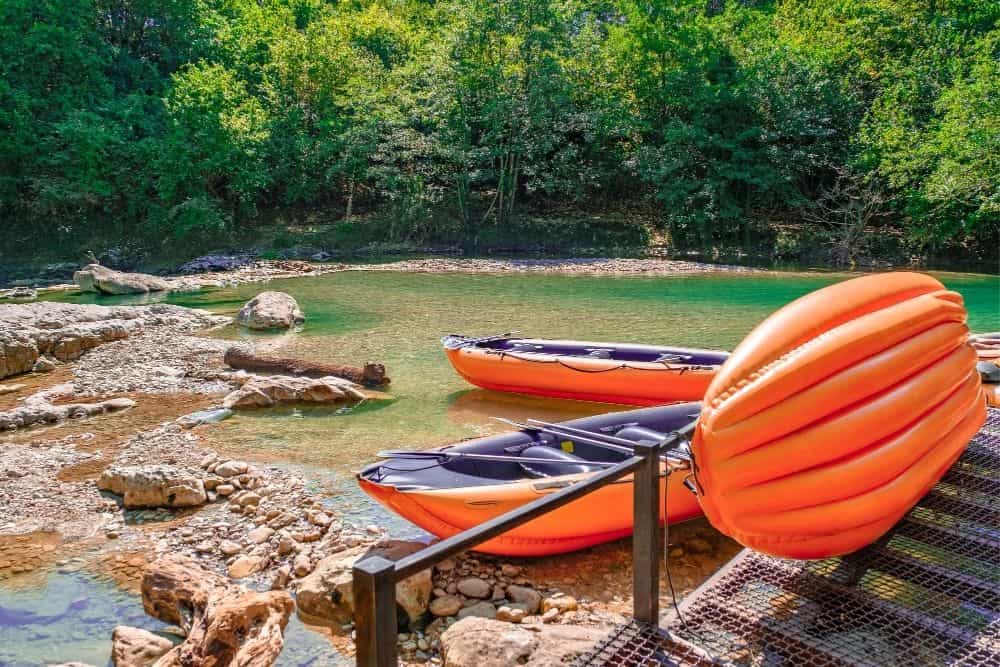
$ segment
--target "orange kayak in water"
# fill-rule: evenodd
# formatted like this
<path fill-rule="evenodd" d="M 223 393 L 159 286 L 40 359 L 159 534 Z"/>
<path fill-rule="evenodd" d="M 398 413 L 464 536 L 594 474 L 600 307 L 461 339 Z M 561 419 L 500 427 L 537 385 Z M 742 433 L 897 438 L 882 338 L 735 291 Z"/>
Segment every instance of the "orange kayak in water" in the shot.
<path fill-rule="evenodd" d="M 580 438 L 562 437 L 530 430 L 514 431 L 423 452 L 391 452 L 385 460 L 369 465 L 358 474 L 359 487 L 393 512 L 441 538 L 449 537 L 593 475 L 607 465 L 619 462 L 631 455 L 590 444 L 584 433 L 601 434 L 631 441 L 658 440 L 692 422 L 699 413 L 700 403 L 687 403 L 599 415 L 563 422 L 559 426 L 580 430 Z M 482 544 L 474 550 L 498 555 L 537 556 L 568 552 L 627 536 L 633 530 L 633 483 L 630 475 Z M 666 510 L 661 519 L 674 523 L 702 515 L 696 496 L 685 486 L 683 473 L 661 477 L 661 494 L 666 494 Z"/>
<path fill-rule="evenodd" d="M 648 406 L 681 401 L 700 400 L 728 353 L 720 351 L 632 344 L 517 338 L 502 336 L 479 338 L 451 335 L 442 340 L 447 355 L 455 370 L 468 382 L 490 390 L 580 400 L 641 406 Z"/>

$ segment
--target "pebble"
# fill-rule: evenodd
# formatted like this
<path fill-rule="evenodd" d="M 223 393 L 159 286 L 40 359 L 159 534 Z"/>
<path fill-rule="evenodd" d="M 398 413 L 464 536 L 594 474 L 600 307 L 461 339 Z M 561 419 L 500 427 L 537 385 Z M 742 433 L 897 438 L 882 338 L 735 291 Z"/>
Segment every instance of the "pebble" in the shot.
<path fill-rule="evenodd" d="M 294 560 L 293 568 L 294 572 L 297 577 L 303 577 L 307 575 L 312 571 L 313 567 L 310 557 L 305 554 L 299 554 Z"/>
<path fill-rule="evenodd" d="M 479 578 L 469 577 L 459 581 L 457 585 L 458 591 L 464 595 L 471 598 L 478 598 L 483 599 L 491 596 L 492 592 L 491 586 L 485 581 Z"/>
<path fill-rule="evenodd" d="M 228 569 L 229 576 L 234 579 L 240 579 L 259 571 L 263 563 L 263 559 L 257 556 L 252 556 L 244 555 L 236 559 Z"/>
<path fill-rule="evenodd" d="M 443 595 L 432 600 L 429 606 L 429 610 L 434 616 L 441 617 L 455 616 L 462 609 L 462 600 L 456 596 L 450 595 Z"/>
<path fill-rule="evenodd" d="M 235 489 L 234 485 L 230 484 L 218 484 L 214 490 L 217 495 L 225 497 L 234 493 Z M 232 511 L 236 512 L 240 510 L 239 505 L 231 505 L 229 509 Z"/>
<path fill-rule="evenodd" d="M 277 551 L 279 555 L 284 556 L 292 553 L 295 549 L 294 541 L 289 537 L 286 536 L 281 538 L 278 544 Z"/>
<path fill-rule="evenodd" d="M 490 602 L 481 601 L 473 604 L 458 611 L 457 616 L 459 620 L 471 616 L 493 619 L 497 618 L 497 610 Z"/>
<path fill-rule="evenodd" d="M 288 565 L 283 565 L 278 568 L 275 577 L 271 585 L 271 590 L 284 590 L 286 587 L 290 577 L 291 569 Z"/>
<path fill-rule="evenodd" d="M 219 551 L 226 556 L 231 556 L 241 552 L 242 546 L 230 540 L 222 540 L 219 545 Z"/>
<path fill-rule="evenodd" d="M 558 617 L 560 613 L 557 608 L 551 608 L 544 612 L 541 617 L 541 621 L 544 623 L 551 623 L 555 621 Z"/>
<path fill-rule="evenodd" d="M 240 475 L 246 472 L 248 468 L 248 464 L 244 461 L 232 460 L 220 464 L 212 471 L 217 475 L 224 478 L 228 478 Z"/>
<path fill-rule="evenodd" d="M 275 532 L 275 530 L 265 526 L 262 526 L 250 531 L 247 536 L 250 541 L 256 544 L 262 544 L 268 541 Z"/>
<path fill-rule="evenodd" d="M 534 614 L 538 612 L 543 602 L 541 594 L 537 591 L 528 587 L 515 585 L 507 586 L 506 597 L 513 602 L 523 605 L 529 614 Z"/>
<path fill-rule="evenodd" d="M 503 564 L 501 567 L 501 574 L 506 577 L 513 578 L 518 576 L 521 574 L 522 568 L 511 564 Z"/>
<path fill-rule="evenodd" d="M 526 616 L 528 615 L 525 610 L 519 607 L 503 606 L 496 611 L 496 619 L 500 621 L 504 621 L 512 623 L 521 623 Z"/>
<path fill-rule="evenodd" d="M 542 600 L 541 608 L 543 612 L 547 613 L 552 610 L 556 610 L 556 614 L 577 610 L 578 606 L 577 600 L 571 596 L 566 595 L 562 595 L 558 597 L 550 597 Z"/>

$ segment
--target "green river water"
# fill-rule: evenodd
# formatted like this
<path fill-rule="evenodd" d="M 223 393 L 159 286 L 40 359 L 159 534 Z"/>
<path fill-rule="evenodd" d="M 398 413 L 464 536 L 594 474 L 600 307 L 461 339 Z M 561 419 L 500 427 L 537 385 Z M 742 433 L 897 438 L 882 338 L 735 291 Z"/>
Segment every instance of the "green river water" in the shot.
<path fill-rule="evenodd" d="M 365 499 L 353 485 L 352 473 L 382 449 L 405 447 L 423 448 L 504 429 L 492 417 L 564 419 L 621 408 L 604 405 L 500 395 L 470 387 L 452 372 L 438 340 L 447 333 L 486 334 L 516 330 L 527 336 L 678 345 L 730 349 L 769 313 L 805 293 L 846 278 L 848 274 L 767 272 L 648 277 L 571 276 L 544 274 L 419 274 L 395 272 L 341 272 L 313 278 L 301 278 L 166 296 L 168 302 L 233 315 L 243 303 L 264 289 L 287 291 L 298 300 L 308 320 L 300 330 L 285 334 L 249 334 L 230 326 L 217 335 L 253 341 L 281 355 L 361 364 L 367 360 L 384 362 L 392 379 L 388 400 L 368 402 L 352 409 L 302 407 L 242 412 L 205 433 L 213 443 L 230 452 L 298 468 L 319 487 L 334 493 L 333 503 L 356 521 L 386 524 L 400 537 L 419 532 Z M 156 623 L 143 618 L 139 602 L 106 583 L 86 582 L 79 573 L 53 573 L 46 586 L 25 591 L 0 587 L 0 665 L 31 665 L 56 660 L 82 659 L 103 665 L 110 648 L 110 627 L 121 621 L 154 628 Z M 943 273 L 936 276 L 965 297 L 972 331 L 1000 331 L 1000 276 Z M 341 664 L 341 660 L 315 645 L 316 636 L 293 623 L 290 630 L 300 651 L 283 656 L 283 664 Z M 60 300 L 136 304 L 142 299 L 66 294 Z"/>

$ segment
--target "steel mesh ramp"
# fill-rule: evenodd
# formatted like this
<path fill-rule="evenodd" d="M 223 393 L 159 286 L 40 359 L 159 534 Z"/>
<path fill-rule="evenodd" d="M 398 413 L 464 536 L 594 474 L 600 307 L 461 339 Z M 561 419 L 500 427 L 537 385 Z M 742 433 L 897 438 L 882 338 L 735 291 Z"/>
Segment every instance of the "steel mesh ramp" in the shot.
<path fill-rule="evenodd" d="M 634 623 L 616 628 L 602 643 L 576 661 L 578 666 L 603 665 L 783 665 L 828 667 L 901 665 L 916 666 L 1000 666 L 1000 410 L 990 409 L 985 426 L 970 443 L 965 453 L 933 490 L 881 541 L 851 556 L 812 562 L 776 559 L 746 549 L 691 594 L 661 629 Z"/>

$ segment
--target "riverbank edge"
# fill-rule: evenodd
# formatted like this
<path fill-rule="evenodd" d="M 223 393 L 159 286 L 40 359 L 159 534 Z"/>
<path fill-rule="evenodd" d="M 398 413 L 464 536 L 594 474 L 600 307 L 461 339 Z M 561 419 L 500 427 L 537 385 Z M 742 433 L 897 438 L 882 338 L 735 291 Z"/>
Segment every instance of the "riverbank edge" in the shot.
<path fill-rule="evenodd" d="M 654 258 L 591 258 L 577 257 L 560 259 L 552 258 L 503 259 L 436 257 L 422 257 L 382 262 L 356 263 L 295 260 L 252 260 L 232 268 L 194 273 L 174 273 L 161 276 L 169 285 L 169 291 L 195 291 L 282 279 L 319 276 L 343 272 L 383 272 L 493 274 L 539 274 L 605 276 L 657 276 L 716 273 L 767 273 L 772 270 L 731 264 L 715 264 L 685 260 Z M 35 282 L 38 296 L 80 289 L 76 283 L 61 282 L 48 285 L 41 279 Z M 0 289 L 0 299 L 17 299 L 16 290 L 22 286 Z"/>

